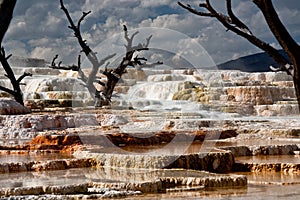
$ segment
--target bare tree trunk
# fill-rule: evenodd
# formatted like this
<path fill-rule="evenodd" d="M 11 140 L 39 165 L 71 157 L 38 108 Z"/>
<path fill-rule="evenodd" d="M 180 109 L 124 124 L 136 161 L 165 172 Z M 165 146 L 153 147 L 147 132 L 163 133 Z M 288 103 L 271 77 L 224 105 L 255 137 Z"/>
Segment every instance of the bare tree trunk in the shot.
<path fill-rule="evenodd" d="M 293 79 L 295 90 L 297 100 L 299 109 L 300 111 L 300 85 L 299 72 L 296 78 L 296 75 Z"/>
<path fill-rule="evenodd" d="M 8 28 L 10 23 L 13 16 L 13 12 L 16 2 L 16 0 L 0 0 L 0 35 L 0 44 L 2 44 L 2 41 L 6 32 Z"/>
<path fill-rule="evenodd" d="M 300 111 L 300 55 L 300 48 L 296 41 L 294 40 L 281 21 L 273 5 L 271 0 L 254 0 L 253 2 L 260 8 L 270 29 L 277 40 L 289 57 L 292 63 L 292 68 L 293 70 L 291 74 L 293 77 L 294 86 L 299 108 Z"/>
<path fill-rule="evenodd" d="M 31 76 L 31 74 L 27 73 L 25 73 L 20 77 L 17 80 L 16 78 L 11 67 L 8 62 L 9 57 L 12 55 L 6 56 L 4 48 L 2 47 L 2 43 L 3 39 L 12 19 L 13 15 L 13 11 L 15 7 L 16 3 L 16 0 L 0 0 L 0 44 L 1 48 L 0 53 L 0 61 L 6 73 L 5 76 L 10 79 L 11 85 L 12 83 L 13 90 L 0 86 L 0 90 L 4 91 L 12 95 L 18 103 L 24 105 L 22 92 L 20 86 L 21 81 L 27 76 Z"/>

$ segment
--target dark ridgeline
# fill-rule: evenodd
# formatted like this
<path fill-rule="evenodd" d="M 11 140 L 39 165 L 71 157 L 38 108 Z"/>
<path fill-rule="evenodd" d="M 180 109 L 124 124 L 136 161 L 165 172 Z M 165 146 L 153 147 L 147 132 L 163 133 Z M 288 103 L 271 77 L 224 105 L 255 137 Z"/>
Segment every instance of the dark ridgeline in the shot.
<path fill-rule="evenodd" d="M 245 72 L 270 72 L 272 71 L 270 67 L 271 66 L 275 67 L 275 68 L 279 67 L 279 64 L 271 57 L 267 54 L 267 53 L 263 52 L 262 53 L 258 53 L 246 56 L 241 57 L 234 60 L 231 60 L 217 65 L 218 69 L 223 70 L 239 70 Z M 279 50 L 280 53 L 288 59 L 287 55 L 283 50 Z"/>

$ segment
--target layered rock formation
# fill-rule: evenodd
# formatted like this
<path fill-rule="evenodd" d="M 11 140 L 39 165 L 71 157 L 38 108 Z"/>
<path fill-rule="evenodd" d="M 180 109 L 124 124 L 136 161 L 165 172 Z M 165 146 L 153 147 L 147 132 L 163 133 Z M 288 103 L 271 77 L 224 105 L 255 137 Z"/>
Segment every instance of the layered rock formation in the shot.
<path fill-rule="evenodd" d="M 119 115 L 105 114 L 69 114 L 47 115 L 38 114 L 34 115 L 0 115 L 0 138 L 5 139 L 31 139 L 37 135 L 41 132 L 55 130 L 64 130 L 70 128 L 74 128 L 84 126 L 111 126 L 123 124 L 127 122 L 126 118 Z"/>
<path fill-rule="evenodd" d="M 74 168 L 79 168 L 92 167 L 96 164 L 93 163 L 95 163 L 93 159 L 66 159 L 64 160 L 60 160 L 40 161 L 34 161 L 23 163 L 25 162 L 11 163 L 4 163 L 0 164 L 0 174 L 9 173 L 25 172 L 36 171 L 41 171 L 60 170 L 64 170 Z"/>
<path fill-rule="evenodd" d="M 234 159 L 233 155 L 229 152 L 204 153 L 200 154 L 176 155 L 158 155 L 144 154 L 146 155 L 139 154 L 135 154 L 131 155 L 127 154 L 108 154 L 94 153 L 79 151 L 74 153 L 77 158 L 90 157 L 96 160 L 98 166 L 101 166 L 117 168 L 131 168 L 150 169 L 173 168 L 178 168 L 200 170 L 215 172 L 226 172 L 230 171 L 234 163 Z"/>
<path fill-rule="evenodd" d="M 239 163 L 235 163 L 234 167 L 234 171 L 241 172 L 264 172 L 275 173 L 273 172 L 286 173 L 299 173 L 300 171 L 300 164 L 298 163 L 241 163 L 237 162 Z"/>
<path fill-rule="evenodd" d="M 42 186 L 14 188 L 8 188 L 0 189 L 0 196 L 4 197 L 11 196 L 19 196 L 26 200 L 26 196 L 34 199 L 37 196 L 28 196 L 31 195 L 37 195 L 41 198 L 45 197 L 58 199 L 62 198 L 72 198 L 85 199 L 94 198 L 98 199 L 101 198 L 117 198 L 150 193 L 161 193 L 181 191 L 187 191 L 204 190 L 212 188 L 225 187 L 243 187 L 247 186 L 247 180 L 245 176 L 238 176 L 218 175 L 210 173 L 204 172 L 176 170 L 166 170 L 162 171 L 149 171 L 149 174 L 155 174 L 156 179 L 147 178 L 144 180 L 136 180 L 129 183 L 125 182 L 110 182 L 104 183 L 90 182 L 79 184 L 72 184 L 61 186 Z"/>
<path fill-rule="evenodd" d="M 162 102 L 168 100 L 186 100 L 195 102 L 206 107 L 211 110 L 218 110 L 224 112 L 233 112 L 245 115 L 273 116 L 278 115 L 298 114 L 292 79 L 283 72 L 273 73 L 274 72 L 254 73 L 249 73 L 237 71 L 224 71 L 202 70 L 195 69 L 188 72 L 185 70 L 141 70 L 129 69 L 118 85 L 116 91 L 120 96 L 112 98 L 116 102 L 112 105 L 121 105 L 129 108 L 133 105 L 138 105 L 137 101 L 148 101 L 149 105 L 158 103 L 152 101 L 155 100 Z M 25 70 L 29 70 L 33 73 L 33 77 L 24 79 L 26 84 L 23 88 L 26 105 L 31 108 L 46 109 L 50 107 L 85 107 L 93 105 L 93 101 L 87 90 L 76 77 L 76 73 L 56 70 L 39 67 L 33 68 L 15 68 L 14 70 L 17 75 L 22 74 Z M 10 87 L 5 77 L 0 77 L 0 84 L 7 87 Z M 141 106 L 132 106 L 137 109 L 141 109 Z M 158 105 L 151 106 L 157 109 Z M 5 96 L 2 91 L 0 95 Z"/>
<path fill-rule="evenodd" d="M 203 170 L 219 173 L 227 173 L 233 171 L 254 172 L 299 173 L 299 163 L 277 162 L 253 162 L 250 158 L 265 156 L 294 156 L 300 149 L 298 138 L 300 134 L 300 121 L 295 117 L 285 117 L 261 118 L 255 116 L 274 116 L 298 114 L 292 79 L 283 73 L 248 73 L 236 71 L 177 70 L 140 70 L 130 69 L 116 89 L 118 93 L 113 99 L 111 110 L 99 110 L 89 107 L 91 100 L 90 95 L 77 79 L 75 72 L 64 72 L 37 67 L 29 70 L 39 75 L 24 80 L 28 84 L 23 87 L 27 105 L 35 112 L 31 115 L 17 115 L 25 112 L 14 107 L 17 111 L 8 111 L 2 103 L 0 109 L 5 110 L 0 117 L 1 154 L 44 154 L 74 152 L 77 159 L 50 159 L 42 161 L 32 160 L 21 162 L 8 162 L 0 164 L 0 172 L 6 175 L 12 172 L 28 172 L 33 171 L 44 179 L 47 176 L 40 171 L 63 170 L 66 174 L 59 177 L 66 177 L 75 172 L 70 170 L 78 167 L 78 177 L 72 177 L 66 185 L 22 187 L 22 183 L 32 179 L 31 174 L 27 180 L 11 184 L 16 188 L 0 188 L 0 197 L 6 197 L 11 195 L 32 198 L 87 198 L 120 197 L 151 192 L 168 192 L 202 190 L 212 187 L 226 187 L 247 186 L 246 176 L 238 176 L 199 172 Z M 10 87 L 3 77 L 0 77 L 0 84 Z M 15 68 L 16 74 L 21 74 L 23 69 Z M 185 144 L 194 148 L 188 152 Z M 84 167 L 88 167 L 91 171 L 84 173 Z M 72 183 L 75 179 L 83 184 Z M 133 168 L 139 171 L 128 173 Z M 145 169 L 154 171 L 140 172 Z M 58 106 L 68 109 L 60 110 Z M 85 184 L 82 180 L 88 180 Z"/>

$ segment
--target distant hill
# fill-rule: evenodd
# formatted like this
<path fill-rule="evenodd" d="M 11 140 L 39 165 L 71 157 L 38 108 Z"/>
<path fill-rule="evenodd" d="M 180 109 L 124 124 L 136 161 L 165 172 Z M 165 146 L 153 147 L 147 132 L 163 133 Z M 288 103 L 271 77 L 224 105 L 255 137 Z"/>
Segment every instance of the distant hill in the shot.
<path fill-rule="evenodd" d="M 11 66 L 14 67 L 41 67 L 41 68 L 46 66 L 47 64 L 47 63 L 44 59 L 30 58 L 20 57 L 16 56 L 12 56 L 9 61 Z"/>
<path fill-rule="evenodd" d="M 276 67 L 278 67 L 278 65 L 267 53 L 263 52 L 264 53 L 259 53 L 247 56 L 241 57 L 237 59 L 226 62 L 218 65 L 218 69 L 227 70 L 238 70 L 246 72 L 266 72 L 271 71 L 269 67 L 271 66 Z M 286 54 L 283 50 L 279 50 L 281 54 L 288 58 Z"/>

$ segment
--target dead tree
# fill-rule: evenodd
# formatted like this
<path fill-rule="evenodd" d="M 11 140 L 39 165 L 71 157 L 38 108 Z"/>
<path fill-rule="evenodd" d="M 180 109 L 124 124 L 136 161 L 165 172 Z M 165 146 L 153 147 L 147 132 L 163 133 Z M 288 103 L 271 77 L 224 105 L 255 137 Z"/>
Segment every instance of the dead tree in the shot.
<path fill-rule="evenodd" d="M 251 43 L 257 47 L 261 49 L 267 53 L 278 63 L 280 67 L 275 69 L 276 68 L 271 67 L 272 70 L 277 71 L 285 71 L 287 74 L 292 76 L 299 108 L 300 111 L 300 48 L 296 41 L 294 40 L 281 21 L 273 5 L 272 0 L 254 0 L 252 1 L 261 11 L 271 31 L 283 49 L 287 54 L 290 59 L 289 60 L 279 53 L 279 51 L 266 42 L 263 41 L 258 38 L 251 32 L 250 28 L 245 25 L 233 12 L 231 4 L 231 0 L 226 0 L 226 4 L 227 14 L 221 13 L 219 12 L 211 5 L 210 0 L 206 0 L 205 2 L 199 4 L 200 9 L 193 8 L 190 5 L 179 2 L 178 3 L 181 7 L 196 15 L 200 16 L 216 18 L 221 24 L 229 30 L 246 39 Z"/>
<path fill-rule="evenodd" d="M 2 66 L 6 73 L 5 75 L 10 81 L 13 89 L 5 88 L 7 87 L 0 86 L 0 90 L 1 90 L 8 93 L 14 97 L 17 102 L 23 105 L 24 105 L 23 99 L 23 95 L 20 86 L 23 79 L 28 76 L 32 76 L 33 75 L 29 73 L 25 73 L 22 75 L 17 79 L 14 74 L 13 70 L 8 62 L 8 60 L 11 56 L 12 55 L 6 56 L 6 54 L 4 49 L 2 46 L 2 41 L 7 30 L 9 26 L 11 20 L 13 16 L 13 12 L 16 2 L 16 0 L 3 0 L 1 1 L 0 2 L 0 44 L 1 48 L 0 53 L 0 61 L 2 65 Z"/>
<path fill-rule="evenodd" d="M 136 52 L 144 51 L 148 50 L 148 47 L 152 36 L 148 37 L 145 44 L 139 43 L 138 45 L 134 46 L 133 42 L 134 38 L 139 32 L 136 32 L 129 36 L 127 28 L 124 24 L 123 28 L 124 32 L 124 37 L 127 43 L 125 46 L 126 47 L 126 51 L 125 55 L 120 63 L 116 68 L 110 69 L 107 68 L 108 64 L 107 61 L 115 56 L 115 54 L 107 56 L 105 59 L 99 60 L 95 52 L 88 46 L 86 42 L 82 37 L 81 33 L 80 28 L 82 22 L 91 11 L 87 12 L 83 12 L 82 17 L 78 21 L 76 26 L 62 0 L 60 0 L 61 9 L 63 10 L 68 20 L 69 24 L 69 28 L 73 31 L 74 35 L 77 39 L 80 46 L 82 50 L 92 65 L 92 69 L 89 75 L 90 76 L 86 76 L 81 69 L 81 65 L 80 56 L 78 58 L 78 64 L 74 66 L 61 66 L 61 62 L 57 64 L 55 62 L 58 56 L 55 56 L 51 64 L 51 68 L 67 70 L 71 70 L 78 71 L 81 80 L 84 82 L 90 93 L 94 98 L 96 107 L 100 107 L 110 105 L 111 100 L 114 89 L 118 82 L 121 78 L 124 73 L 126 73 L 126 68 L 129 66 L 133 66 L 133 67 L 145 64 L 141 61 L 147 62 L 146 58 L 135 56 Z M 106 82 L 101 82 L 101 77 L 97 77 L 97 73 L 99 72 L 99 68 L 106 64 L 105 70 L 101 73 L 106 76 L 107 80 Z M 96 83 L 101 85 L 103 89 L 101 90 L 97 90 L 94 84 Z M 156 63 L 160 65 L 160 62 Z"/>

